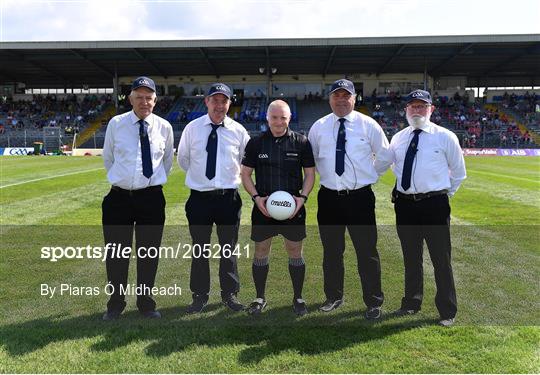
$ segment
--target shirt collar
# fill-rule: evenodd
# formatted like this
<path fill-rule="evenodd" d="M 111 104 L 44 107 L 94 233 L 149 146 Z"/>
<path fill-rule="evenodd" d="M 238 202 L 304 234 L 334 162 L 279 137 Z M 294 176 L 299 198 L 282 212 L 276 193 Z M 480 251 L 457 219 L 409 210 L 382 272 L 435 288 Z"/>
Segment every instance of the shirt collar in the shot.
<path fill-rule="evenodd" d="M 424 125 L 419 128 L 420 129 L 425 132 L 431 134 L 434 132 L 434 128 L 433 124 L 429 121 L 427 121 Z M 412 133 L 415 129 L 413 126 L 409 125 L 409 133 Z"/>
<path fill-rule="evenodd" d="M 224 127 L 229 128 L 232 120 L 227 116 L 226 115 L 222 123 Z M 209 115 L 208 114 L 206 115 L 207 119 L 206 124 L 209 125 L 213 124 L 211 119 Z"/>
<path fill-rule="evenodd" d="M 133 124 L 137 124 L 138 126 L 138 123 L 140 120 L 137 116 L 133 110 L 132 110 L 129 115 L 131 123 Z M 151 118 L 153 114 L 150 114 L 149 116 L 144 119 L 147 123 L 149 125 L 152 123 Z"/>
<path fill-rule="evenodd" d="M 268 137 L 273 138 L 286 138 L 290 136 L 291 132 L 290 127 L 287 127 L 286 132 L 286 133 L 281 136 L 275 137 L 271 132 L 270 128 L 267 129 L 263 134 Z"/>
<path fill-rule="evenodd" d="M 344 118 L 345 119 L 349 122 L 353 122 L 353 121 L 355 118 L 355 111 L 353 110 L 347 115 L 343 117 L 339 117 L 333 113 L 334 121 L 335 122 L 337 122 L 340 118 Z"/>

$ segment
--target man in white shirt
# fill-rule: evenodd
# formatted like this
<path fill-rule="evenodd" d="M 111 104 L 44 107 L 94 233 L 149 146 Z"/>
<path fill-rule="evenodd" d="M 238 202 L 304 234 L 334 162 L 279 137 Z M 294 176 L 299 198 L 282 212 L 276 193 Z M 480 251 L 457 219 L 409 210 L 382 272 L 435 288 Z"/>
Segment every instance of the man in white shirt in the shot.
<path fill-rule="evenodd" d="M 395 206 L 397 230 L 401 243 L 404 258 L 405 274 L 405 295 L 402 300 L 401 307 L 396 313 L 400 315 L 414 314 L 420 310 L 423 296 L 423 241 L 426 241 L 433 265 L 437 290 L 435 302 L 440 315 L 440 325 L 449 326 L 453 324 L 457 310 L 457 302 L 451 262 L 450 217 L 449 197 L 453 196 L 466 176 L 465 163 L 458 139 L 453 132 L 431 122 L 430 117 L 435 109 L 429 92 L 422 90 L 415 90 L 407 96 L 406 115 L 409 126 L 396 134 L 391 141 L 389 152 L 376 162 L 378 168 L 384 169 L 393 162 L 393 171 L 397 179 L 393 194 Z"/>
<path fill-rule="evenodd" d="M 191 190 L 185 209 L 193 245 L 190 282 L 193 301 L 186 311 L 190 313 L 201 313 L 208 301 L 210 288 L 210 277 L 209 260 L 199 249 L 204 249 L 205 244 L 215 253 L 216 246 L 210 246 L 212 226 L 216 224 L 220 250 L 230 246 L 229 250 L 233 250 L 237 242 L 242 202 L 237 189 L 240 183 L 240 167 L 245 147 L 249 139 L 248 133 L 242 125 L 228 117 L 227 113 L 231 104 L 232 90 L 223 83 L 215 83 L 210 88 L 204 101 L 208 109 L 208 114 L 190 122 L 184 129 L 178 148 L 178 165 L 187 172 L 185 183 Z M 241 311 L 244 307 L 236 298 L 240 286 L 237 268 L 237 258 L 228 251 L 220 251 L 219 276 L 222 302 L 233 311 Z"/>
<path fill-rule="evenodd" d="M 371 186 L 385 170 L 375 170 L 373 161 L 382 153 L 387 152 L 388 142 L 382 129 L 375 120 L 354 110 L 356 95 L 354 85 L 350 80 L 340 79 L 332 84 L 329 101 L 333 112 L 314 123 L 310 130 L 308 138 L 312 146 L 321 185 L 318 195 L 318 218 L 319 230 L 324 252 L 323 257 L 324 289 L 326 300 L 319 310 L 329 312 L 340 306 L 343 301 L 344 270 L 343 255 L 345 248 L 345 230 L 348 230 L 356 252 L 363 293 L 363 300 L 367 307 L 365 314 L 366 319 L 378 319 L 381 315 L 381 307 L 384 297 L 381 288 L 381 275 L 379 255 L 376 247 L 377 233 L 375 214 L 375 198 Z"/>
<path fill-rule="evenodd" d="M 113 288 L 103 320 L 117 319 L 126 306 L 125 297 L 121 290 L 126 290 L 130 256 L 137 255 L 137 285 L 142 293 L 137 296 L 137 306 L 142 315 L 148 318 L 161 318 L 160 312 L 155 310 L 155 303 L 149 290 L 153 289 L 159 258 L 146 256 L 144 249 L 160 246 L 165 218 L 165 200 L 162 189 L 171 170 L 173 159 L 173 131 L 170 123 L 152 113 L 157 100 L 155 82 L 147 77 L 139 77 L 133 83 L 129 98 L 133 110 L 114 117 L 108 122 L 103 151 L 103 158 L 108 180 L 112 186 L 110 191 L 102 202 L 102 219 L 105 243 L 110 244 L 117 250 L 132 246 L 133 231 L 135 231 L 137 251 L 132 251 L 130 255 L 125 257 L 117 251 L 109 251 L 106 261 L 107 277 Z"/>

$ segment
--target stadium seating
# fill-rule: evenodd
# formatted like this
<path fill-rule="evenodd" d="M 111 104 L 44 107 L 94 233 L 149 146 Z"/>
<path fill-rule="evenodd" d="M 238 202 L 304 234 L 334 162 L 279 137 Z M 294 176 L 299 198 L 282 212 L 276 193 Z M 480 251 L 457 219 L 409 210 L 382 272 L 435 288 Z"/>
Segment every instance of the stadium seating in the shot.
<path fill-rule="evenodd" d="M 432 116 L 432 121 L 451 130 L 457 134 L 463 147 L 537 147 L 540 136 L 540 107 L 538 95 L 517 95 L 509 94 L 494 97 L 494 104 L 484 104 L 480 98 L 472 100 L 465 95 L 441 96 L 434 92 L 433 98 L 437 109 Z M 34 140 L 41 140 L 43 126 L 58 126 L 68 134 L 68 130 L 83 131 L 90 121 L 112 104 L 110 96 L 101 96 L 89 95 L 82 97 L 69 96 L 59 101 L 53 96 L 36 96 L 32 100 L 19 102 L 7 101 L 0 105 L 0 146 L 31 144 Z M 367 113 L 378 121 L 389 139 L 407 124 L 404 111 L 405 103 L 399 93 L 390 93 L 386 95 L 373 95 L 360 102 L 357 109 Z M 203 96 L 173 98 L 172 96 L 164 96 L 159 99 L 155 109 L 155 113 L 169 120 L 175 132 L 175 144 L 177 144 L 184 126 L 190 121 L 207 113 Z M 281 98 L 289 104 L 292 114 L 291 128 L 306 134 L 313 122 L 331 111 L 327 100 L 298 100 L 294 98 Z M 265 129 L 266 119 L 266 109 L 270 100 L 263 96 L 244 98 L 242 106 L 235 107 L 236 117 L 252 135 L 256 134 Z M 106 120 L 86 146 L 91 147 L 101 147 L 106 129 Z M 129 108 L 125 103 L 119 110 L 123 112 Z"/>
<path fill-rule="evenodd" d="M 59 98 L 55 95 L 34 95 L 28 100 L 15 101 L 8 99 L 0 102 L 0 123 L 2 130 L 0 134 L 0 147 L 31 145 L 33 141 L 43 140 L 43 128 L 52 127 L 57 127 L 61 129 L 63 135 L 70 137 L 77 133 L 81 132 L 95 119 L 112 105 L 112 99 L 110 95 L 86 95 L 82 96 L 68 95 Z"/>

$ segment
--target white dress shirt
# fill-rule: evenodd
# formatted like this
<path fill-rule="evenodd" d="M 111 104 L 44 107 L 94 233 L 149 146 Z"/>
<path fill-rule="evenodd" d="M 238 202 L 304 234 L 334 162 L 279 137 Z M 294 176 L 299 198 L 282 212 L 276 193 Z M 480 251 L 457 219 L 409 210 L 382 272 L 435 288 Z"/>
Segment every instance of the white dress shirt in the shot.
<path fill-rule="evenodd" d="M 466 172 L 463 154 L 457 136 L 449 130 L 428 121 L 421 129 L 419 136 L 416 156 L 413 162 L 410 186 L 405 192 L 401 186 L 403 167 L 406 153 L 413 136 L 414 127 L 410 126 L 402 130 L 393 136 L 390 145 L 389 152 L 378 160 L 379 168 L 383 168 L 393 163 L 392 169 L 397 178 L 397 190 L 406 194 L 426 193 L 431 191 L 448 190 L 448 195 L 452 196 L 457 190 L 462 181 L 466 178 Z"/>
<path fill-rule="evenodd" d="M 172 127 L 169 122 L 153 114 L 145 118 L 150 145 L 153 173 L 151 177 L 147 178 L 143 175 L 139 129 L 139 118 L 131 111 L 114 117 L 109 121 L 106 132 L 103 151 L 103 158 L 108 180 L 112 185 L 129 190 L 135 190 L 157 185 L 162 185 L 166 183 L 167 177 L 171 170 L 174 152 L 173 143 L 174 139 Z"/>
<path fill-rule="evenodd" d="M 186 124 L 178 146 L 177 160 L 180 167 L 187 172 L 185 184 L 191 189 L 202 191 L 237 188 L 241 182 L 240 175 L 240 167 L 246 144 L 250 138 L 247 131 L 242 125 L 226 116 L 223 123 L 217 130 L 218 140 L 216 163 L 216 175 L 211 181 L 206 176 L 207 153 L 206 148 L 209 136 L 212 129 L 211 120 L 207 114 Z"/>
<path fill-rule="evenodd" d="M 374 159 L 378 158 L 380 153 L 386 152 L 389 146 L 387 139 L 382 129 L 376 121 L 370 117 L 353 110 L 345 118 L 346 141 L 345 146 L 345 172 L 340 176 L 335 173 L 336 151 L 337 134 L 340 126 L 339 117 L 332 113 L 320 119 L 314 123 L 309 132 L 308 138 L 312 146 L 317 169 L 320 175 L 321 185 L 334 190 L 354 190 L 377 182 L 378 178 L 386 170 L 376 171 L 374 164 Z"/>

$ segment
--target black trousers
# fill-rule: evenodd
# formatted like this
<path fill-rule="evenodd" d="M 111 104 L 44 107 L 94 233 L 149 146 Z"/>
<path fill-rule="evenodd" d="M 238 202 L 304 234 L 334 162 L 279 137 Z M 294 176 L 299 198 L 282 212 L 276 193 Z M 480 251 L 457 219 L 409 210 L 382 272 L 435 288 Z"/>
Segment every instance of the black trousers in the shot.
<path fill-rule="evenodd" d="M 376 307 L 382 305 L 384 297 L 381 287 L 381 272 L 379 255 L 376 247 L 377 241 L 377 232 L 375 214 L 375 197 L 370 187 L 368 186 L 350 195 L 339 195 L 334 191 L 321 187 L 318 194 L 318 211 L 317 215 L 321 240 L 323 247 L 323 259 L 324 291 L 327 299 L 334 300 L 343 298 L 344 272 L 343 256 L 345 248 L 345 231 L 347 228 L 356 252 L 357 260 L 357 269 L 361 282 L 364 303 L 369 307 Z"/>
<path fill-rule="evenodd" d="M 242 202 L 238 190 L 228 190 L 222 194 L 217 194 L 210 192 L 199 192 L 192 190 L 185 207 L 194 250 L 196 246 L 203 248 L 205 244 L 210 244 L 213 224 L 216 224 L 218 240 L 221 249 L 226 245 L 231 246 L 232 251 L 237 243 Z M 208 295 L 210 290 L 210 274 L 209 259 L 195 250 L 192 254 L 190 281 L 190 289 L 194 295 Z M 222 297 L 229 294 L 238 292 L 240 285 L 237 267 L 237 257 L 222 251 L 220 255 L 219 276 Z M 216 251 L 215 246 L 211 245 L 213 255 Z"/>
<path fill-rule="evenodd" d="M 404 260 L 405 274 L 405 293 L 400 306 L 405 309 L 420 310 L 423 296 L 423 242 L 426 241 L 433 267 L 437 291 L 435 299 L 436 306 L 442 319 L 455 317 L 457 310 L 457 302 L 451 262 L 450 216 L 450 208 L 448 196 L 444 194 L 417 201 L 410 200 L 399 197 L 396 199 L 395 206 L 397 230 L 401 243 Z"/>
<path fill-rule="evenodd" d="M 102 205 L 102 221 L 105 244 L 116 244 L 116 248 L 130 246 L 133 250 L 129 257 L 138 255 L 132 245 L 133 241 L 133 232 L 135 232 L 136 248 L 160 247 L 165 217 L 165 199 L 160 185 L 146 189 L 132 192 L 120 191 L 112 189 L 104 198 Z M 121 293 L 120 286 L 126 287 L 128 278 L 129 258 L 121 257 L 109 251 L 106 261 L 106 267 L 108 282 L 115 288 L 107 304 L 108 310 L 122 310 L 126 307 L 125 295 Z M 137 258 L 137 285 L 153 288 L 158 265 L 158 257 L 151 258 L 144 255 Z M 155 309 L 155 301 L 146 293 L 137 297 L 137 306 L 140 311 L 150 311 Z"/>

